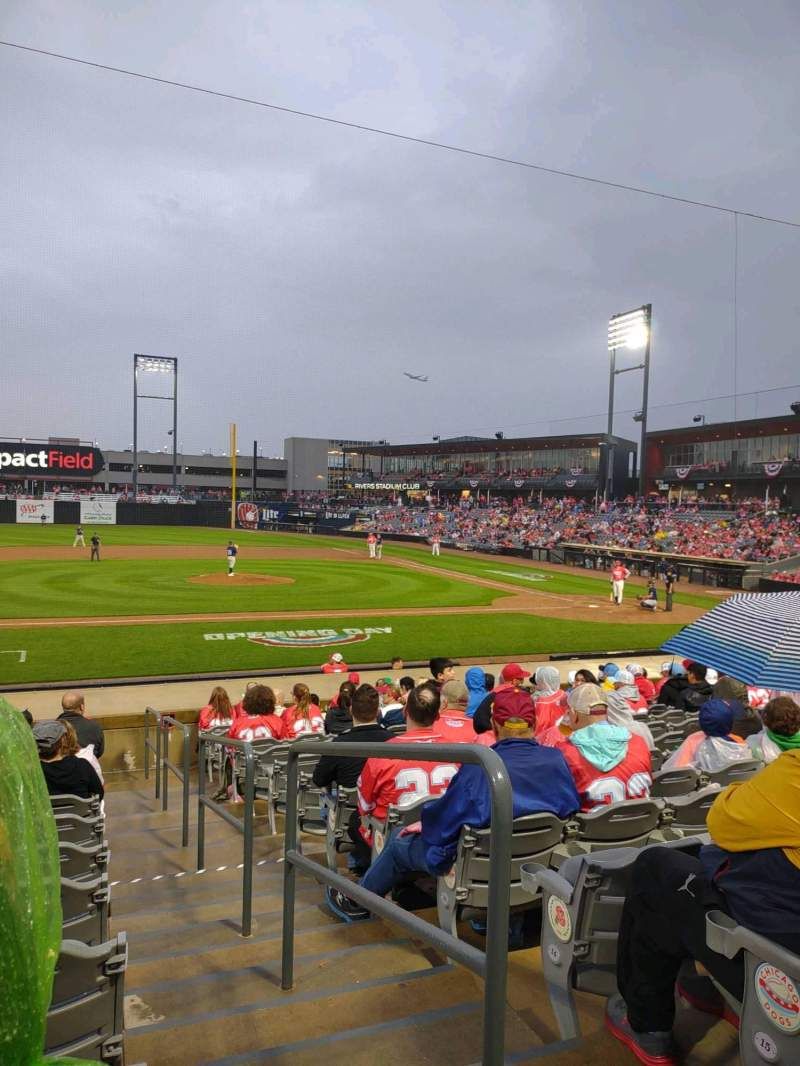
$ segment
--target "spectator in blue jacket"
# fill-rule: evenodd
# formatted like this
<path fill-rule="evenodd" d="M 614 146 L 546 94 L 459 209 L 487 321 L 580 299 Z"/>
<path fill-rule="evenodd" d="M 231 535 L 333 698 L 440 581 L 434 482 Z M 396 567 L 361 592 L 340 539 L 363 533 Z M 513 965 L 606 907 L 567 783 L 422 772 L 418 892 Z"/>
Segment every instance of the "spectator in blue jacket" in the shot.
<path fill-rule="evenodd" d="M 491 818 L 490 791 L 484 770 L 474 763 L 461 766 L 442 797 L 424 805 L 420 823 L 396 830 L 381 853 L 361 880 L 361 886 L 383 897 L 412 873 L 440 876 L 447 873 L 454 863 L 460 831 L 466 824 L 479 828 L 489 826 Z M 572 776 L 560 750 L 540 746 L 534 739 L 535 711 L 529 696 L 517 690 L 509 689 L 496 694 L 492 712 L 492 729 L 497 739 L 493 749 L 505 764 L 512 785 L 514 818 L 540 812 L 550 812 L 565 819 L 579 809 L 580 801 Z M 332 912 L 343 921 L 364 920 L 370 913 L 341 892 L 328 890 L 327 901 Z"/>

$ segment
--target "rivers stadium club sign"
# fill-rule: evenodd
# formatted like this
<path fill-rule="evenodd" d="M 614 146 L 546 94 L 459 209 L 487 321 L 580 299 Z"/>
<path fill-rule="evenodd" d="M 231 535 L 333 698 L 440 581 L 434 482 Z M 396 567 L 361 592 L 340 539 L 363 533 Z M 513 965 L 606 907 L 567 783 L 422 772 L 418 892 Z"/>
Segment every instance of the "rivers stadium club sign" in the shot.
<path fill-rule="evenodd" d="M 19 477 L 83 478 L 90 479 L 104 468 L 104 459 L 100 450 L 94 447 L 68 444 L 51 444 L 6 442 L 0 441 L 0 475 L 15 475 Z"/>

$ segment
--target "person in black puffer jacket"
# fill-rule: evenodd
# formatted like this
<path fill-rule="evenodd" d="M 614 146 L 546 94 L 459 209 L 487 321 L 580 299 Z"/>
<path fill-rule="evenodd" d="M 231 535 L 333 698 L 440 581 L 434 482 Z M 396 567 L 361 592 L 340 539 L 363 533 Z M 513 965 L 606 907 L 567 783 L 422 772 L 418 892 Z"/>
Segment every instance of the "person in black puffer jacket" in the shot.
<path fill-rule="evenodd" d="M 661 688 L 658 695 L 658 702 L 667 706 L 677 708 L 681 706 L 680 701 L 683 692 L 689 685 L 684 666 L 679 662 L 674 662 L 670 669 L 670 675 Z"/>
<path fill-rule="evenodd" d="M 679 695 L 676 707 L 688 711 L 697 712 L 702 705 L 712 698 L 713 692 L 711 685 L 706 680 L 707 668 L 701 664 L 693 662 L 688 664 L 687 671 L 687 685 Z"/>
<path fill-rule="evenodd" d="M 353 727 L 353 721 L 351 713 L 352 700 L 357 687 L 349 680 L 341 684 L 337 695 L 331 702 L 325 718 L 325 730 L 326 734 L 338 735 Z"/>

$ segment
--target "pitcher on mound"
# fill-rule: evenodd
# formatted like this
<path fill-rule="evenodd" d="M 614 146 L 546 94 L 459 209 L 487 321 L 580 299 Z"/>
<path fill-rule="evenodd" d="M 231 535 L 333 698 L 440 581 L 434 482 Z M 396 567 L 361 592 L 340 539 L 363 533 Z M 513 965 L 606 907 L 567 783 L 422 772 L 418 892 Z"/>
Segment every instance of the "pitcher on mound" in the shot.
<path fill-rule="evenodd" d="M 238 545 L 232 541 L 229 541 L 226 549 L 227 563 L 228 570 L 227 571 L 228 577 L 233 577 L 238 553 Z"/>

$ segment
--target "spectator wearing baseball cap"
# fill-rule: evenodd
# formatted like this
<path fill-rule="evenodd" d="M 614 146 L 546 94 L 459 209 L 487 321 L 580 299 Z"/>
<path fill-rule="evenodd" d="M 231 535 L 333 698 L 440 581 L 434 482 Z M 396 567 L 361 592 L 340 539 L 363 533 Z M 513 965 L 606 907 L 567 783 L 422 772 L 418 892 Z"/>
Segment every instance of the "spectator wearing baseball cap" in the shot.
<path fill-rule="evenodd" d="M 666 676 L 658 694 L 659 702 L 668 706 L 677 708 L 681 705 L 680 700 L 681 695 L 688 686 L 689 682 L 686 673 L 686 669 L 682 662 L 672 662 L 662 664 L 662 674 L 666 671 Z"/>
<path fill-rule="evenodd" d="M 342 653 L 334 652 L 326 663 L 321 667 L 321 671 L 325 674 L 347 673 L 350 669 L 344 660 Z"/>
<path fill-rule="evenodd" d="M 439 876 L 449 872 L 455 859 L 460 832 L 465 825 L 481 828 L 489 826 L 491 819 L 491 799 L 486 775 L 480 765 L 461 765 L 444 795 L 424 805 L 420 823 L 396 830 L 360 882 L 363 887 L 383 897 L 413 873 Z M 506 767 L 512 787 L 514 818 L 545 811 L 565 819 L 578 809 L 578 794 L 563 756 L 557 749 L 541 747 L 534 738 L 535 713 L 531 700 L 522 692 L 510 686 L 496 693 L 492 718 L 492 729 L 496 739 L 494 750 Z M 339 892 L 328 902 L 335 914 L 343 920 L 352 921 L 369 917 L 369 912 Z"/>
<path fill-rule="evenodd" d="M 618 696 L 625 700 L 634 714 L 642 714 L 647 712 L 648 705 L 636 686 L 634 675 L 626 669 L 619 669 L 613 678 L 613 689 Z"/>
<path fill-rule="evenodd" d="M 648 797 L 651 783 L 651 756 L 646 740 L 623 727 L 610 723 L 607 718 L 610 695 L 597 686 L 586 684 L 574 689 L 569 697 L 569 710 L 566 721 L 572 731 L 567 739 L 557 730 L 551 730 L 540 738 L 543 744 L 552 744 L 562 751 L 573 775 L 581 800 L 581 810 L 587 811 L 611 802 Z"/>
<path fill-rule="evenodd" d="M 104 787 L 96 771 L 89 761 L 77 756 L 78 745 L 77 736 L 70 725 L 61 721 L 42 721 L 33 726 L 33 736 L 36 743 L 47 788 L 50 795 L 68 794 L 87 799 L 93 796 L 104 797 Z"/>
<path fill-rule="evenodd" d="M 524 681 L 530 677 L 530 673 L 524 670 L 520 664 L 513 662 L 505 665 L 501 670 L 499 682 L 496 688 L 489 692 L 477 708 L 473 717 L 473 725 L 477 734 L 488 733 L 491 729 L 491 713 L 494 700 L 497 694 L 511 690 L 519 691 Z"/>
<path fill-rule="evenodd" d="M 641 695 L 648 704 L 655 699 L 656 691 L 654 684 L 648 677 L 646 668 L 639 664 L 633 663 L 627 664 L 626 669 L 633 675 L 635 684 Z"/>
<path fill-rule="evenodd" d="M 598 665 L 598 673 L 602 687 L 607 691 L 613 691 L 613 680 L 619 669 L 618 665 L 614 663 L 608 663 Z"/>

